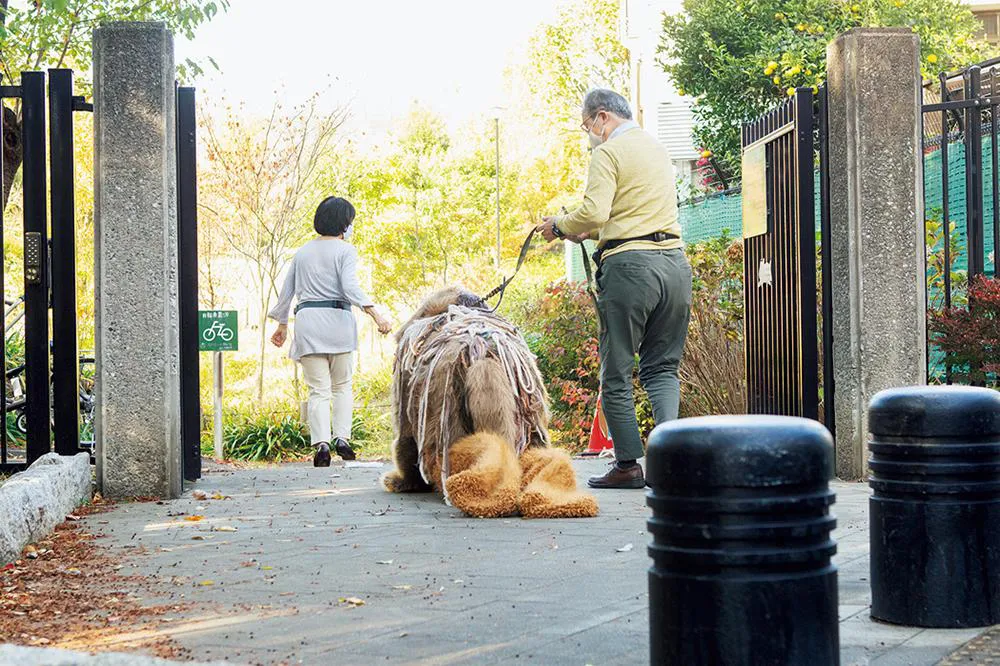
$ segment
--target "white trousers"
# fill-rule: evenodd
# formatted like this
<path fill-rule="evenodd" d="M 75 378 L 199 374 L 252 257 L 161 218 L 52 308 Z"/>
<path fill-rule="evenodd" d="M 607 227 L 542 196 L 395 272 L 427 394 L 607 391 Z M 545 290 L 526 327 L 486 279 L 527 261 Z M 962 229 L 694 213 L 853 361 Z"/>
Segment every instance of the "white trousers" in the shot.
<path fill-rule="evenodd" d="M 311 440 L 314 445 L 323 442 L 329 443 L 338 438 L 349 441 L 351 436 L 353 399 L 352 385 L 353 363 L 353 352 L 335 354 L 316 354 L 303 356 L 299 359 L 303 372 L 303 378 L 309 389 L 307 412 Z M 333 418 L 331 423 L 331 404 Z"/>

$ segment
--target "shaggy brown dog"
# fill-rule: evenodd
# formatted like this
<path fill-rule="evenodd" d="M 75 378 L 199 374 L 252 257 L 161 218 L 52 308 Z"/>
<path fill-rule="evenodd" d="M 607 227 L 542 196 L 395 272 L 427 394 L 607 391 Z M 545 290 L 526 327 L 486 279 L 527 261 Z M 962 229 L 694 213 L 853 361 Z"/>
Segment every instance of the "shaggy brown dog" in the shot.
<path fill-rule="evenodd" d="M 447 501 L 473 517 L 498 517 L 520 513 L 527 517 L 580 517 L 597 515 L 598 507 L 593 497 L 579 492 L 568 454 L 549 448 L 547 395 L 537 365 L 522 336 L 512 324 L 487 310 L 478 297 L 454 287 L 432 294 L 399 332 L 394 366 L 393 403 L 395 432 L 394 457 L 396 468 L 382 479 L 389 492 L 443 492 Z"/>

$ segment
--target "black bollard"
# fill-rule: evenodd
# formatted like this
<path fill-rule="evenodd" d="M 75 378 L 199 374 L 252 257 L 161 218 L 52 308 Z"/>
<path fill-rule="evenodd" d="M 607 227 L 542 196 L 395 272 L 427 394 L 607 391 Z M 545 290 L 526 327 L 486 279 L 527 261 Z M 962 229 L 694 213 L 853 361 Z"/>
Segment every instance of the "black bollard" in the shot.
<path fill-rule="evenodd" d="M 828 486 L 833 470 L 833 442 L 827 430 L 812 420 L 770 416 L 721 416 L 677 421 L 657 427 L 651 435 L 647 455 L 648 504 L 653 512 L 647 526 L 654 537 L 648 551 L 654 562 L 649 572 L 650 651 L 651 664 L 677 666 L 826 666 L 839 664 L 837 572 L 830 559 L 837 549 L 829 534 L 836 524 L 828 509 L 835 499 Z"/>
<path fill-rule="evenodd" d="M 968 387 L 917 387 L 885 391 L 874 396 L 869 409 L 871 489 L 870 514 L 872 617 L 885 621 L 910 626 L 949 628 L 978 627 L 1000 623 L 1000 394 L 989 389 Z"/>

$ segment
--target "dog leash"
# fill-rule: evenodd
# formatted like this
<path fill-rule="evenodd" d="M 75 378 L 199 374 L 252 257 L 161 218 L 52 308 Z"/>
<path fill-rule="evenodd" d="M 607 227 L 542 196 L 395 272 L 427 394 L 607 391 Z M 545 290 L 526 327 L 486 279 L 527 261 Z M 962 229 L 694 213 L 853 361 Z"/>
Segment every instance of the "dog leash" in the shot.
<path fill-rule="evenodd" d="M 480 299 L 484 304 L 490 299 L 499 294 L 499 299 L 490 312 L 496 312 L 502 303 L 506 289 L 523 266 L 536 232 L 536 228 L 532 228 L 522 244 L 516 266 L 511 276 L 505 279 L 495 288 Z M 598 316 L 599 325 L 603 326 L 600 316 L 597 297 L 594 287 L 594 277 L 590 258 L 587 253 L 584 242 L 580 242 L 579 245 L 586 277 L 586 289 L 591 299 Z M 565 215 L 569 212 L 565 207 L 561 207 L 561 213 Z"/>
<path fill-rule="evenodd" d="M 520 270 L 524 263 L 536 232 L 533 227 L 522 244 L 515 269 L 511 276 L 503 280 L 497 287 L 481 298 L 484 303 L 499 293 L 500 298 L 490 312 L 496 312 L 503 300 L 506 289 Z"/>
<path fill-rule="evenodd" d="M 598 317 L 599 325 L 602 326 L 597 296 L 594 287 L 594 278 L 591 264 L 591 260 L 587 253 L 584 240 L 579 243 L 586 278 L 587 292 L 591 299 Z M 564 215 L 569 213 L 566 208 L 562 206 L 561 210 Z"/>

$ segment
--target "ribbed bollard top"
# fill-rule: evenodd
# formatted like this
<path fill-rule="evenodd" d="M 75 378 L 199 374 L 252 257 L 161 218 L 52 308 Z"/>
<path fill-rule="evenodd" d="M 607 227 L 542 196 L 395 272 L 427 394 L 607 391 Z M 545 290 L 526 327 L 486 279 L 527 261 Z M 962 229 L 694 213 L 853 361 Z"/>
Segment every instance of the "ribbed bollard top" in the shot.
<path fill-rule="evenodd" d="M 1000 392 L 984 388 L 961 386 L 923 386 L 892 389 L 880 392 L 871 401 L 869 411 L 869 429 L 872 435 L 891 437 L 895 436 L 942 437 L 956 438 L 961 437 L 981 438 L 1000 435 Z"/>
<path fill-rule="evenodd" d="M 876 395 L 870 403 L 869 416 L 870 444 L 870 484 L 877 495 L 921 494 L 971 498 L 983 495 L 991 496 L 1000 494 L 1000 393 L 986 388 L 945 386 L 925 386 L 886 390 Z"/>
<path fill-rule="evenodd" d="M 657 566 L 711 569 L 730 566 L 795 564 L 802 567 L 807 561 L 820 570 L 828 565 L 836 546 L 828 537 L 836 522 L 828 510 L 835 497 L 828 487 L 833 468 L 833 445 L 829 432 L 819 424 L 804 418 L 756 416 L 720 416 L 681 420 L 658 426 L 650 437 L 647 455 L 647 503 L 654 512 L 647 525 L 654 538 L 648 549 Z"/>
<path fill-rule="evenodd" d="M 837 548 L 830 535 L 836 521 L 829 510 L 835 498 L 828 485 L 833 471 L 833 444 L 829 432 L 816 422 L 797 418 L 766 416 L 721 416 L 677 421 L 657 427 L 650 438 L 647 454 L 647 502 L 653 513 L 647 523 L 653 539 L 649 546 L 650 648 L 651 664 L 784 664 L 830 666 L 838 663 L 837 575 L 831 559 Z"/>
<path fill-rule="evenodd" d="M 755 416 L 717 416 L 679 420 L 656 427 L 650 438 L 647 454 L 647 481 L 652 488 L 739 488 L 772 487 L 777 485 L 811 483 L 826 484 L 833 475 L 833 443 L 828 431 L 815 421 L 789 417 Z"/>
<path fill-rule="evenodd" d="M 887 390 L 876 395 L 869 406 L 870 485 L 873 490 L 870 502 L 872 616 L 880 620 L 908 626 L 952 628 L 989 626 L 1000 622 L 1000 408 L 1000 392 L 974 387 L 925 386 Z"/>

